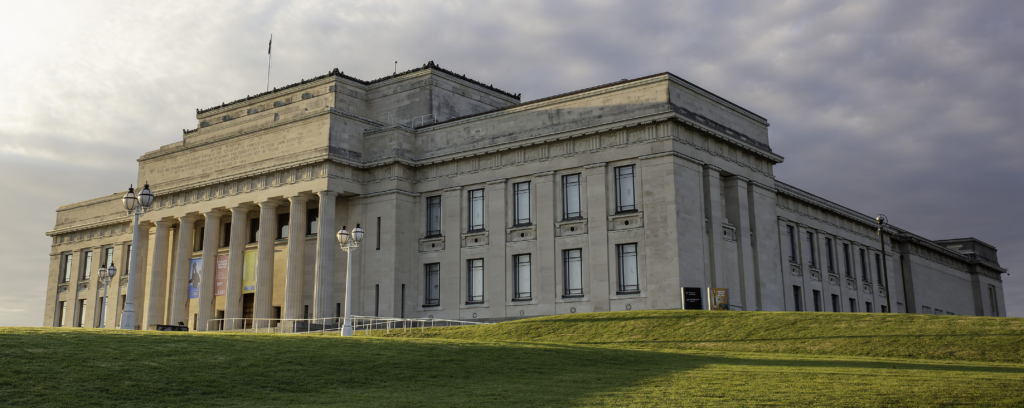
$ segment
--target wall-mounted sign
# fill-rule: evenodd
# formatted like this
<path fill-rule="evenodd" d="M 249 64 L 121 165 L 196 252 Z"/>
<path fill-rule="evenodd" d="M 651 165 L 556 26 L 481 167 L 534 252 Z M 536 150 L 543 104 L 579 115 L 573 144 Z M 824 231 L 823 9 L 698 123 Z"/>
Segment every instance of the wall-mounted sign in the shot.
<path fill-rule="evenodd" d="M 709 308 L 711 310 L 729 310 L 728 299 L 728 289 L 724 288 L 708 288 Z"/>

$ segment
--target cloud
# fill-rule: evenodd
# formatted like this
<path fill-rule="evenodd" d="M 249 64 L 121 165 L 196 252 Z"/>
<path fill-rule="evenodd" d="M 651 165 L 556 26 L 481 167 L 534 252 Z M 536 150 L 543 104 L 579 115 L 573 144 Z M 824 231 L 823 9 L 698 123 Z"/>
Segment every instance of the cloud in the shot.
<path fill-rule="evenodd" d="M 1024 104 L 1024 4 L 1010 1 L 848 2 L 812 1 L 756 2 L 597 1 L 327 2 L 182 2 L 143 4 L 78 1 L 57 3 L 25 2 L 6 7 L 0 20 L 0 95 L 8 96 L 0 113 L 0 162 L 4 232 L 0 240 L 6 258 L 0 279 L 27 289 L 0 298 L 0 325 L 37 325 L 41 322 L 49 239 L 41 234 L 53 226 L 55 207 L 123 190 L 134 178 L 137 156 L 181 139 L 180 129 L 196 127 L 194 111 L 264 91 L 267 83 L 266 41 L 275 34 L 271 88 L 339 69 L 363 79 L 376 78 L 413 67 L 429 61 L 530 99 L 669 70 L 769 119 L 772 148 L 787 159 L 775 169 L 779 179 L 868 214 L 885 212 L 894 224 L 933 239 L 973 236 L 999 247 L 1003 266 L 1011 270 L 1003 288 L 1011 314 L 1024 317 L 1024 280 L 1014 273 L 1024 268 L 1024 219 L 1018 210 L 1024 190 L 1024 136 L 1020 109 Z"/>

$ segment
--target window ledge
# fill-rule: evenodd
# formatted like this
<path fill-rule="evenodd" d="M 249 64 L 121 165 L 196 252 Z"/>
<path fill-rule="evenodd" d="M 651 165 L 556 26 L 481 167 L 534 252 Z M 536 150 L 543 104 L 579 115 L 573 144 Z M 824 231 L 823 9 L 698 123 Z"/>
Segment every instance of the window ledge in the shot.
<path fill-rule="evenodd" d="M 428 309 L 435 310 L 440 308 L 440 304 L 425 304 L 421 306 L 424 309 Z"/>
<path fill-rule="evenodd" d="M 484 304 L 484 301 L 469 301 L 465 302 L 465 305 L 480 305 Z"/>
<path fill-rule="evenodd" d="M 616 294 L 619 295 L 636 295 L 641 293 L 641 291 L 640 290 L 637 290 L 633 291 L 617 291 Z"/>
<path fill-rule="evenodd" d="M 528 297 L 530 298 L 515 298 L 511 299 L 511 301 L 516 302 L 528 302 L 533 300 L 532 297 Z"/>

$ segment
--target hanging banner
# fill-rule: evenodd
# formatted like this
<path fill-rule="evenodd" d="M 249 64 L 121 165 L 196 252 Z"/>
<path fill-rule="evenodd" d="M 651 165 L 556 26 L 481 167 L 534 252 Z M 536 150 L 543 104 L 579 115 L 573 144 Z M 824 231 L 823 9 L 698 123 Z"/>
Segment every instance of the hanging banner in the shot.
<path fill-rule="evenodd" d="M 216 256 L 215 286 L 215 296 L 222 296 L 226 295 L 228 268 L 228 262 L 229 256 L 226 254 L 222 254 Z"/>
<path fill-rule="evenodd" d="M 199 299 L 199 289 L 201 281 L 202 262 L 202 258 L 195 258 L 191 260 L 190 266 L 188 294 L 188 299 Z"/>
<path fill-rule="evenodd" d="M 243 269 L 243 294 L 255 293 L 256 278 L 255 269 L 256 271 L 257 251 L 253 250 L 251 251 L 244 252 Z"/>
<path fill-rule="evenodd" d="M 708 288 L 709 298 L 709 310 L 729 310 L 728 299 L 728 289 L 724 288 Z"/>

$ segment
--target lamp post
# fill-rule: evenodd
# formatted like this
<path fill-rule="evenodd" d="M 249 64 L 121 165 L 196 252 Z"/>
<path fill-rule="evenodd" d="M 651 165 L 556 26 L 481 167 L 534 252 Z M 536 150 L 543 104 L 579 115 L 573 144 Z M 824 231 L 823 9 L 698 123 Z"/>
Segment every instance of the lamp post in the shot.
<path fill-rule="evenodd" d="M 344 318 L 344 323 L 341 336 L 353 336 L 353 327 L 351 323 L 350 306 L 351 301 L 352 261 L 352 250 L 358 248 L 364 234 L 358 223 L 356 227 L 351 234 L 347 231 L 345 225 L 337 234 L 337 238 L 340 244 L 340 249 L 347 252 L 346 284 L 346 288 Z"/>
<path fill-rule="evenodd" d="M 108 267 L 101 265 L 99 272 L 99 279 L 104 285 L 103 297 L 101 301 L 101 318 L 100 327 L 105 329 L 105 325 L 107 302 L 107 289 L 111 280 L 116 276 L 117 270 L 113 263 Z"/>
<path fill-rule="evenodd" d="M 880 248 L 882 253 L 882 257 L 883 277 L 885 281 L 886 289 L 886 305 L 888 313 L 892 313 L 889 288 L 888 286 L 887 263 L 885 259 L 886 254 L 885 249 L 885 245 L 883 231 L 884 226 L 887 224 L 887 217 L 883 214 L 879 214 L 876 218 L 878 225 L 877 233 L 880 239 Z"/>
<path fill-rule="evenodd" d="M 135 313 L 133 304 L 134 278 L 136 271 L 136 263 L 138 250 L 137 246 L 139 229 L 139 218 L 141 214 L 147 211 L 152 203 L 154 196 L 146 183 L 142 191 L 136 195 L 131 185 L 127 193 L 123 196 L 122 201 L 128 216 L 133 216 L 133 229 L 132 240 L 128 270 L 128 282 L 124 308 L 121 319 L 120 329 L 128 329 L 130 330 L 135 328 Z"/>

